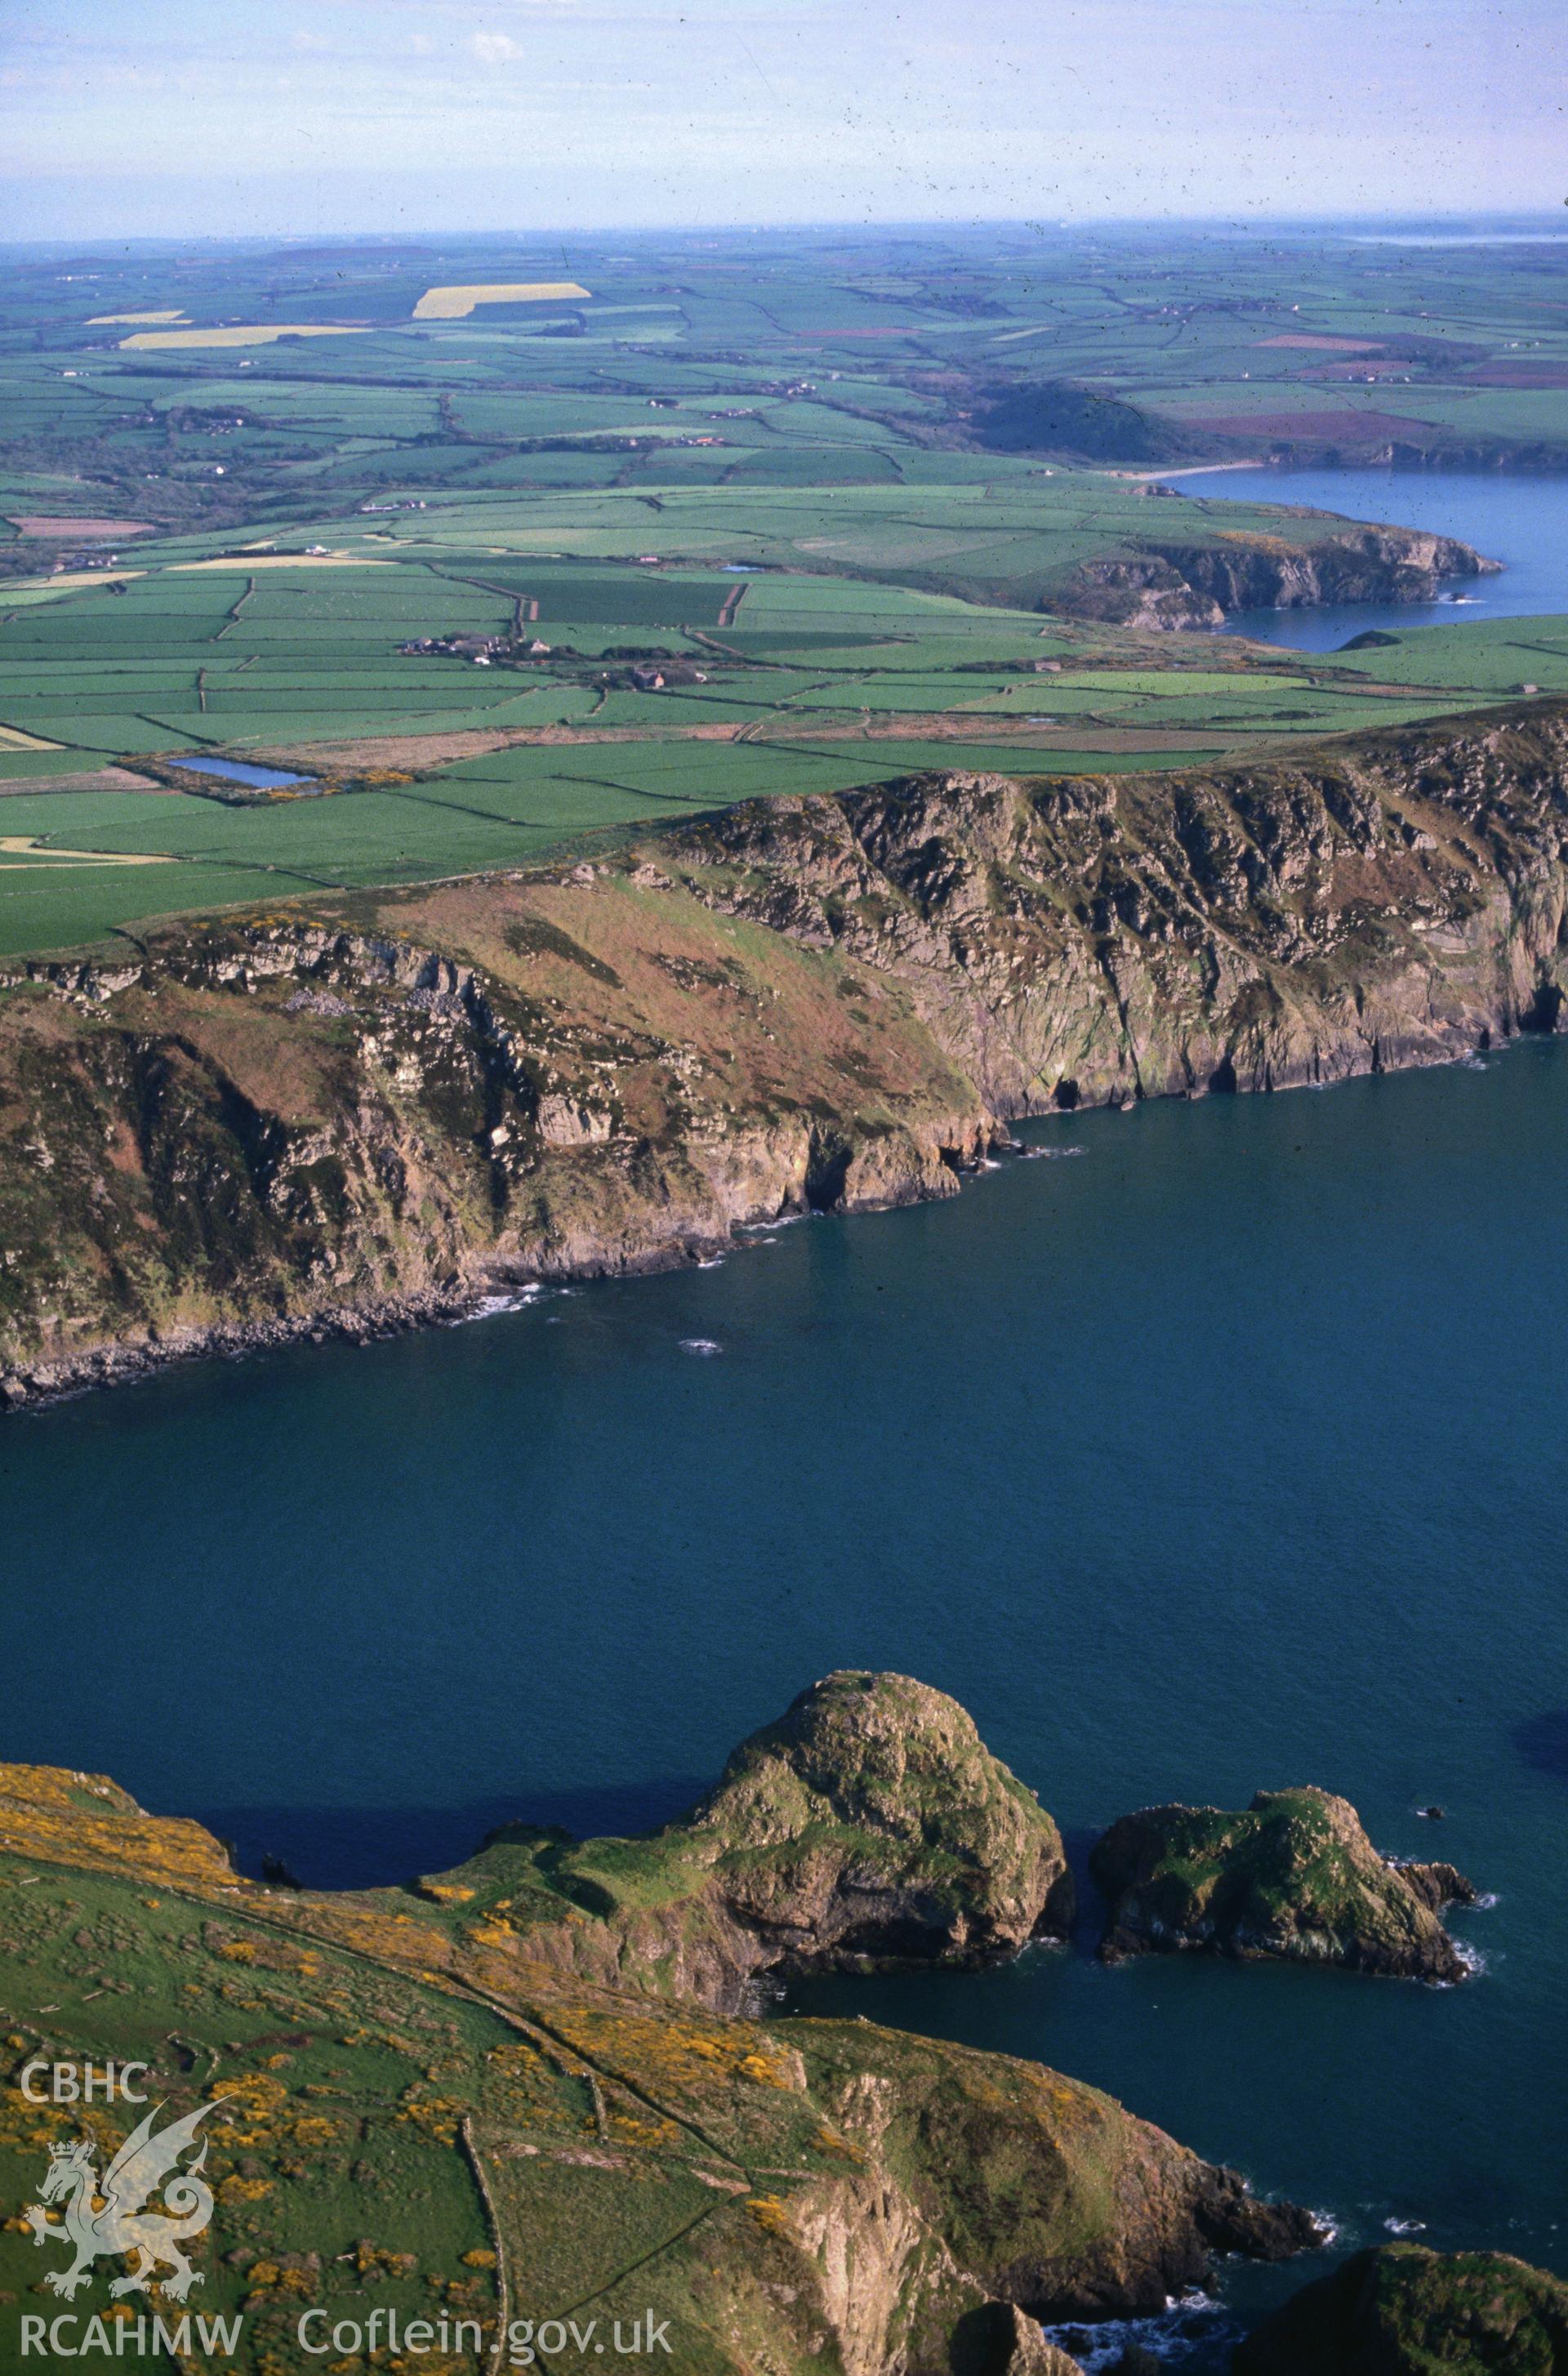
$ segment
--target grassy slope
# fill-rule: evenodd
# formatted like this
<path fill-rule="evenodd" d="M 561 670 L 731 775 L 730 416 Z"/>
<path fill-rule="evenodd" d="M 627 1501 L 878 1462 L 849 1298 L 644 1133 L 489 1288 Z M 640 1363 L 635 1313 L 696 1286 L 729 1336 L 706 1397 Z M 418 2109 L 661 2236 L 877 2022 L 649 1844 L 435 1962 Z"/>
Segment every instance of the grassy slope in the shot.
<path fill-rule="evenodd" d="M 199 1826 L 148 1819 L 99 1776 L 0 1767 L 0 1920 L 7 2080 L 0 2097 L 0 2160 L 10 2202 L 31 2199 L 48 2144 L 85 2131 L 106 2156 L 131 2123 L 129 2111 L 29 2106 L 17 2082 L 29 2059 L 147 2061 L 157 2098 L 175 2112 L 217 2098 L 207 2171 L 218 2209 L 196 2257 L 203 2312 L 247 2311 L 240 2368 L 277 2376 L 299 2364 L 294 2322 L 311 2305 L 364 2320 L 374 2308 L 415 2318 L 668 2317 L 682 2376 L 900 2366 L 986 2376 L 992 2364 L 980 2310 L 994 2281 L 1082 2309 L 1149 2296 L 1201 2262 L 1192 2204 L 1221 2204 L 1212 2236 L 1276 2233 L 1230 2187 L 1100 2095 L 1037 2067 L 843 2022 L 737 2023 L 566 1979 L 523 1957 L 498 1908 L 466 1920 L 419 1891 L 329 1897 L 240 1883 Z M 0 2322 L 49 2301 L 41 2271 L 64 2263 L 12 2217 L 0 2234 Z M 465 2346 L 428 2364 L 454 2376 L 483 2363 Z M 113 2358 L 89 2350 L 78 2363 L 101 2374 Z"/>

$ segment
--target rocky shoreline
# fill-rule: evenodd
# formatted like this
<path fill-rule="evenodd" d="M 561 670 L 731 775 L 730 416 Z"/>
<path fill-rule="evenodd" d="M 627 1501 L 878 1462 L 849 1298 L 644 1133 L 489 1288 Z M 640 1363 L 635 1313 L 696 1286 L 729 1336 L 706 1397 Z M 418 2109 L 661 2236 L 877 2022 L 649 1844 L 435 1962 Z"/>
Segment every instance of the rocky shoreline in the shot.
<path fill-rule="evenodd" d="M 1141 540 L 1136 552 L 1081 563 L 1060 604 L 1074 615 L 1141 629 L 1201 630 L 1218 628 L 1232 612 L 1360 602 L 1429 603 L 1446 581 L 1494 573 L 1502 566 L 1459 541 L 1420 530 L 1372 525 L 1348 527 L 1308 546 L 1272 537 L 1237 537 L 1226 546 L 1164 537 Z"/>
<path fill-rule="evenodd" d="M 1446 725 L 1367 734 L 1287 757 L 1161 775 L 1037 780 L 949 775 L 829 797 L 748 803 L 651 838 L 612 859 L 160 929 L 134 960 L 35 962 L 0 980 L 0 1398 L 11 1406 L 143 1375 L 170 1360 L 327 1337 L 364 1338 L 458 1316 L 525 1284 L 625 1274 L 712 1257 L 748 1226 L 809 1211 L 861 1212 L 953 1194 L 1023 1117 L 1153 1097 L 1277 1088 L 1456 1059 L 1525 1031 L 1558 1029 L 1568 980 L 1568 704 L 1539 700 Z"/>

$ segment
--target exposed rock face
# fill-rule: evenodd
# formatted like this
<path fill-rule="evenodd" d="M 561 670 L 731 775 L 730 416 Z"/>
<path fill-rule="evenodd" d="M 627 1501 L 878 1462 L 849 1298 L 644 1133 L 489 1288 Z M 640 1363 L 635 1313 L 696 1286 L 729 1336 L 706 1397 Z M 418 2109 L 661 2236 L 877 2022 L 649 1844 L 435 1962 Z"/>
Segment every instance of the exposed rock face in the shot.
<path fill-rule="evenodd" d="M 0 997 L 0 1397 L 129 1374 L 173 1355 L 324 1333 L 373 1334 L 464 1308 L 480 1293 L 528 1278 L 633 1271 L 712 1253 L 740 1223 L 818 1208 L 854 1210 L 948 1194 L 999 1130 L 979 1094 L 896 992 L 830 957 L 734 926 L 682 889 L 644 890 L 627 870 L 469 884 L 387 902 L 380 932 L 291 921 L 172 929 L 132 979 L 107 987 L 90 964 L 38 965 Z"/>
<path fill-rule="evenodd" d="M 1445 579 L 1475 576 L 1499 566 L 1457 540 L 1396 527 L 1344 528 L 1307 545 L 1278 538 L 1229 532 L 1218 542 L 1141 540 L 1135 552 L 1084 562 L 1054 606 L 1077 615 L 1131 626 L 1182 630 L 1217 626 L 1231 612 L 1258 609 L 1291 609 L 1368 600 L 1390 603 L 1431 601 Z"/>
<path fill-rule="evenodd" d="M 1424 1862 L 1400 1862 L 1395 1868 L 1407 1885 L 1429 1909 L 1437 1914 L 1450 1904 L 1476 1904 L 1479 1895 L 1467 1878 L 1450 1863 L 1439 1861 Z"/>
<path fill-rule="evenodd" d="M 1567 978 L 1568 704 L 1543 702 L 1439 727 L 1371 734 L 1288 758 L 1159 775 L 1041 780 L 943 775 L 835 797 L 749 802 L 600 864 L 322 903 L 320 914 L 168 928 L 137 968 L 39 964 L 0 992 L 0 1394 L 21 1398 L 197 1348 L 398 1326 L 519 1280 L 634 1270 L 712 1252 L 741 1224 L 809 1209 L 859 1210 L 946 1194 L 1017 1115 L 1146 1096 L 1281 1087 L 1452 1058 L 1522 1028 L 1559 1028 Z"/>
<path fill-rule="evenodd" d="M 200 1826 L 148 1817 L 115 1786 L 82 1773 L 0 1765 L 0 1967 L 27 1973 L 28 2039 L 67 2060 L 141 2057 L 174 2113 L 228 2092 L 243 2106 L 243 2123 L 212 2121 L 208 2168 L 219 2206 L 196 2255 L 204 2311 L 244 2310 L 257 2363 L 294 2366 L 302 2307 L 363 2319 L 368 2278 L 436 2284 L 454 2316 L 570 2318 L 586 2300 L 603 2323 L 658 2316 L 681 2375 L 1072 2376 L 1038 2331 L 1039 2320 L 1155 2310 L 1226 2251 L 1277 2256 L 1322 2240 L 1306 2213 L 1255 2200 L 1233 2174 L 1206 2163 L 1096 2091 L 1030 2063 L 848 2021 L 738 2022 L 508 1954 L 478 1859 L 448 1890 L 327 1895 L 244 1881 Z M 799 1707 L 747 1750 L 734 1777 L 743 1798 L 774 1772 L 786 1800 L 831 1747 L 832 1707 L 817 1722 Z M 310 2183 L 374 2207 L 375 2244 L 320 2259 L 296 2251 L 300 2150 L 308 2142 Z M 850 1754 L 842 1778 L 861 1821 L 897 1827 L 916 1802 L 933 1806 L 934 1777 L 896 1771 L 890 1746 Z M 82 1997 L 83 1924 L 101 1956 L 135 1941 L 137 1988 Z M 14 2300 L 41 2273 L 30 2235 L 0 2234 L 0 2282 Z M 1036 1827 L 993 1813 L 1025 1871 Z M 42 2107 L 28 2127 L 65 2134 L 74 2116 Z M 972 1793 L 960 1788 L 959 1830 L 973 1820 Z"/>
<path fill-rule="evenodd" d="M 1305 2287 L 1239 2346 L 1233 2358 L 1234 2376 L 1425 2376 L 1441 2368 L 1444 2376 L 1553 2376 L 1568 2365 L 1568 2284 L 1509 2256 L 1490 2251 L 1444 2255 L 1407 2243 L 1360 2252 L 1330 2275 Z"/>
<path fill-rule="evenodd" d="M 896 981 L 999 1115 L 1158 1095 L 1285 1087 L 1450 1058 L 1523 1028 L 1555 1028 L 1562 1003 L 1568 880 L 1568 704 L 1422 730 L 1357 737 L 1299 757 L 1156 777 L 1071 778 L 1017 786 L 998 778 L 931 778 L 823 800 L 748 804 L 674 840 L 702 897 L 808 945 L 842 955 Z"/>
<path fill-rule="evenodd" d="M 1081 2363 L 1047 2340 L 1038 2322 L 1028 2318 L 1014 2305 L 999 2305 L 990 2323 L 994 2332 L 997 2376 L 1082 2376 Z"/>
<path fill-rule="evenodd" d="M 1280 2260 L 1323 2241 L 1309 2214 L 1257 2200 L 1235 2173 L 1205 2164 L 1092 2088 L 1013 2059 L 894 2034 L 866 2024 L 792 2022 L 777 2026 L 812 2059 L 846 2057 L 829 2100 L 837 2129 L 882 2166 L 897 2168 L 915 2156 L 911 2200 L 989 2293 L 1045 2320 L 1146 2314 L 1203 2278 L 1216 2251 Z"/>
<path fill-rule="evenodd" d="M 1467 1977 L 1468 1967 L 1437 1918 L 1441 1906 L 1476 1898 L 1472 1885 L 1450 1866 L 1393 1866 L 1378 1856 L 1348 1801 L 1311 1787 L 1259 1793 L 1245 1812 L 1167 1805 L 1127 1816 L 1112 1826 L 1092 1852 L 1091 1870 L 1109 1904 L 1101 1954 L 1111 1960 L 1138 1953 L 1196 1950 L 1243 1958 L 1277 1957 L 1336 1965 L 1373 1973 L 1453 1983 Z"/>
<path fill-rule="evenodd" d="M 983 1747 L 971 1718 L 955 1701 L 903 1676 L 849 1671 L 828 1676 L 732 1753 L 719 1784 L 683 1820 L 645 1839 L 566 1842 L 554 1835 L 502 1834 L 481 1858 L 427 1887 L 463 1890 L 476 1915 L 504 1900 L 498 1919 L 522 1955 L 564 1963 L 602 1978 L 734 2010 L 754 1975 L 898 1964 L 976 1966 L 1008 1957 L 1032 1939 L 1066 1935 L 1074 1896 L 1058 1829 L 1033 1794 Z"/>

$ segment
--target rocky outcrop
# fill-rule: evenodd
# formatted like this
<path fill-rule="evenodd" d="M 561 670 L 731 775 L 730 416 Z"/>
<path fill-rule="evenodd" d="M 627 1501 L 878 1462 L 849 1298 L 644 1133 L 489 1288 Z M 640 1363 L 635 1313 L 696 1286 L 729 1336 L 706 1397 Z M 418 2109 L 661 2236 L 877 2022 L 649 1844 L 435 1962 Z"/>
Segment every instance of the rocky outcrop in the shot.
<path fill-rule="evenodd" d="M 1218 626 L 1230 612 L 1372 600 L 1391 603 L 1431 601 L 1446 580 L 1477 576 L 1500 566 L 1456 540 L 1396 527 L 1343 525 L 1310 542 L 1296 543 L 1277 536 L 1223 530 L 1213 541 L 1141 539 L 1130 552 L 1085 561 L 1051 605 L 1077 616 L 1143 628 L 1191 629 Z"/>
<path fill-rule="evenodd" d="M 0 990 L 0 1391 L 18 1401 L 200 1349 L 400 1326 L 530 1280 L 632 1271 L 709 1254 L 743 1225 L 811 1209 L 856 1211 L 948 1194 L 1020 1115 L 1152 1096 L 1274 1088 L 1455 1058 L 1521 1030 L 1559 1028 L 1568 980 L 1568 705 L 1548 700 L 1442 725 L 1365 735 L 1286 757 L 1158 775 L 1042 779 L 944 774 L 840 795 L 748 802 L 590 866 L 559 867 L 160 931 L 135 965 L 73 960 L 18 969 Z"/>
<path fill-rule="evenodd" d="M 986 2339 L 995 2358 L 996 2376 L 1082 2376 L 1082 2364 L 1046 2338 L 1039 2323 L 1028 2318 L 1014 2305 L 998 2304 L 987 2322 L 991 2331 Z"/>
<path fill-rule="evenodd" d="M 170 2118 L 210 2103 L 207 2170 L 217 2202 L 210 2230 L 191 2244 L 208 2314 L 244 2312 L 246 2349 L 257 2365 L 296 2366 L 302 2312 L 366 2324 L 372 2308 L 522 2326 L 549 2351 L 548 2321 L 597 2318 L 587 2349 L 654 2319 L 682 2376 L 1071 2376 L 1039 2331 L 1040 2321 L 1153 2311 L 1229 2251 L 1277 2258 L 1323 2240 L 1307 2213 L 1266 2202 L 1096 2090 L 1034 2064 L 850 2021 L 741 2021 L 506 1954 L 496 1942 L 504 1910 L 451 1888 L 352 1895 L 264 1886 L 243 1879 L 199 1825 L 148 1817 L 109 1781 L 83 1773 L 0 1765 L 0 1958 L 26 1978 L 10 2075 L 27 2060 L 141 2060 Z M 771 1728 L 731 1776 L 743 1806 L 837 1789 L 815 1764 L 836 1737 L 829 1716 Z M 935 1776 L 898 1771 L 891 1740 L 845 1764 L 843 1810 L 878 1836 L 937 1800 Z M 352 2204 L 368 2235 L 340 2254 L 299 2250 L 300 2187 Z M 980 1797 L 1025 1876 L 1040 1833 L 992 1771 Z M 14 2302 L 42 2273 L 40 2248 L 16 2219 L 0 2240 L 0 2279 Z M 80 2108 L 30 2107 L 19 2147 L 36 2169 L 45 2144 L 77 2131 Z M 95 2106 L 89 2122 L 98 2146 L 117 2143 L 134 2116 Z M 957 1835 L 976 1819 L 972 1790 L 962 1787 Z"/>
<path fill-rule="evenodd" d="M 422 1885 L 430 1895 L 466 1906 L 469 1920 L 498 1929 L 520 1956 L 564 1964 L 607 1980 L 735 2010 L 756 1975 L 908 1965 L 976 1966 L 1009 1957 L 1031 1940 L 1065 1937 L 1073 1914 L 1073 1890 L 1057 1826 L 1028 1788 L 985 1749 L 968 1713 L 945 1695 L 899 1675 L 847 1671 L 826 1677 L 733 1752 L 719 1783 L 683 1819 L 644 1839 L 571 1842 L 554 1834 L 501 1833 L 480 1859 Z"/>
<path fill-rule="evenodd" d="M 1440 1861 L 1420 1862 L 1400 1861 L 1394 1867 L 1405 1883 L 1429 1910 L 1438 1914 L 1450 1904 L 1470 1905 L 1478 1902 L 1478 1894 L 1469 1880 L 1450 1863 Z"/>
<path fill-rule="evenodd" d="M 1239 2346 L 1233 2357 L 1234 2376 L 1425 2376 L 1441 2368 L 1444 2376 L 1550 2376 L 1568 2366 L 1568 2284 L 1502 2252 L 1467 2252 L 1444 2255 L 1406 2242 L 1357 2253 L 1331 2274 L 1302 2288 Z"/>
<path fill-rule="evenodd" d="M 1450 1865 L 1396 1866 L 1378 1856 L 1348 1802 L 1315 1788 L 1259 1792 L 1244 1812 L 1170 1804 L 1123 1817 L 1100 1840 L 1091 1856 L 1091 1871 L 1108 1904 L 1100 1954 L 1110 1961 L 1138 1954 L 1198 1951 L 1241 1958 L 1275 1957 L 1341 1966 L 1366 1972 L 1451 1983 L 1467 1978 L 1469 1967 L 1437 1917 L 1448 1902 L 1475 1902 L 1473 1886 Z"/>

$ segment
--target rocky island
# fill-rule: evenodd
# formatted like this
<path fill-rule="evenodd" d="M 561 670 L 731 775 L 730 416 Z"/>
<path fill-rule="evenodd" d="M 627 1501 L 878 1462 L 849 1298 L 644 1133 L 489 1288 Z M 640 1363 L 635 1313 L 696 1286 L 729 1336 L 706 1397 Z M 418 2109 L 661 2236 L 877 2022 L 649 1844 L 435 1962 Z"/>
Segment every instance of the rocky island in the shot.
<path fill-rule="evenodd" d="M 1247 2338 L 1233 2354 L 1234 2376 L 1424 2376 L 1440 2368 L 1445 2376 L 1550 2376 L 1568 2364 L 1568 2287 L 1562 2280 L 1503 2253 L 1479 2251 L 1445 2255 L 1403 2242 L 1355 2254 L 1333 2273 L 1304 2287 Z"/>
<path fill-rule="evenodd" d="M 195 2255 L 207 2311 L 243 2309 L 255 2365 L 295 2366 L 297 2319 L 312 2307 L 362 2323 L 372 2310 L 540 2322 L 576 2313 L 668 2320 L 682 2376 L 802 2375 L 831 2365 L 860 2376 L 1067 2376 L 1039 2322 L 1154 2312 L 1228 2251 L 1278 2259 L 1323 2240 L 1308 2213 L 1265 2201 L 1097 2091 L 1035 2064 L 846 2020 L 733 2020 L 696 2000 L 729 1985 L 733 1963 L 710 1955 L 554 1954 L 548 1936 L 590 1928 L 628 1943 L 680 1906 L 694 1932 L 728 1942 L 761 1917 L 773 1941 L 819 1937 L 831 1961 L 853 1940 L 912 1955 L 1026 1937 L 1060 1895 L 1060 1850 L 1049 1818 L 979 1743 L 962 1710 L 901 1678 L 833 1676 L 745 1745 L 685 1826 L 549 1858 L 541 1835 L 497 1842 L 452 1873 L 395 1890 L 328 1894 L 249 1882 L 200 1824 L 149 1816 L 107 1778 L 35 1766 L 0 1766 L 0 1901 L 12 2078 L 32 2060 L 145 2060 L 155 2096 L 179 2113 L 219 2098 L 207 2167 L 219 2208 Z M 25 2201 L 45 2146 L 81 2131 L 112 2148 L 134 2114 L 26 2103 L 14 2085 L 0 2110 L 0 2152 L 12 2201 Z M 15 2296 L 39 2280 L 38 2245 L 16 2220 L 0 2238 L 0 2283 Z M 292 2205 L 310 2188 L 310 2249 L 301 2248 Z M 862 1897 L 888 1901 L 868 1923 Z"/>
<path fill-rule="evenodd" d="M 1446 1903 L 1474 1903 L 1474 1887 L 1449 1864 L 1396 1866 L 1377 1854 L 1349 1802 L 1316 1788 L 1259 1792 L 1242 1812 L 1169 1804 L 1123 1817 L 1099 1840 L 1090 1859 L 1091 1871 L 1108 1903 L 1100 1954 L 1109 1961 L 1144 1953 L 1199 1951 L 1245 1959 L 1273 1957 L 1335 1965 L 1371 1973 L 1450 1983 L 1466 1978 L 1470 1967 L 1437 1917 Z"/>
<path fill-rule="evenodd" d="M 1561 1019 L 1568 880 L 1568 703 L 1549 701 L 1214 769 L 1025 781 L 952 774 L 833 796 L 748 802 L 587 862 L 321 901 L 151 931 L 116 957 L 18 964 L 0 983 L 0 1394 L 17 1402 L 199 1350 L 401 1326 L 521 1281 L 630 1271 L 710 1254 L 743 1224 L 809 1209 L 857 1210 L 956 1193 L 960 1175 L 1026 1115 L 1154 1096 L 1271 1088 L 1447 1059 Z"/>

